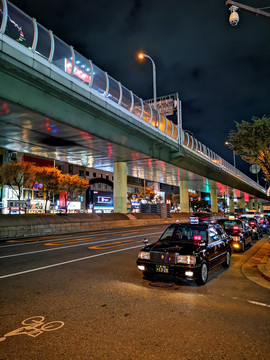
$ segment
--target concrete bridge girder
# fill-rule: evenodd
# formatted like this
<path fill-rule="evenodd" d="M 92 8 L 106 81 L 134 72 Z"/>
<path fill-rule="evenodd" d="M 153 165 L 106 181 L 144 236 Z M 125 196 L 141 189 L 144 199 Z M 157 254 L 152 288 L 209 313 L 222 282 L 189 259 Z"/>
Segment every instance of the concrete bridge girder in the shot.
<path fill-rule="evenodd" d="M 60 71 L 52 65 L 43 64 L 34 53 L 32 58 L 25 56 L 14 48 L 0 40 L 0 98 L 13 109 L 13 114 L 3 114 L 0 118 L 0 125 L 8 136 L 0 137 L 0 146 L 18 151 L 31 152 L 40 156 L 54 157 L 66 161 L 75 161 L 84 165 L 90 164 L 94 167 L 113 170 L 113 162 L 127 162 L 127 167 L 140 164 L 141 168 L 150 161 L 156 165 L 156 171 L 160 174 L 159 164 L 172 173 L 174 183 L 179 181 L 179 173 L 176 168 L 181 168 L 181 175 L 189 179 L 191 172 L 198 175 L 198 181 L 202 182 L 207 178 L 240 189 L 260 198 L 265 195 L 239 179 L 234 177 L 222 169 L 177 144 L 173 139 L 169 138 L 146 123 L 139 120 L 134 122 L 134 118 L 122 108 L 114 106 L 106 99 L 90 92 L 86 85 L 85 90 L 66 74 Z M 58 127 L 58 134 L 50 132 L 46 126 L 47 121 Z M 145 170 L 141 169 L 141 173 L 145 174 Z M 16 117 L 11 117 L 16 113 Z"/>

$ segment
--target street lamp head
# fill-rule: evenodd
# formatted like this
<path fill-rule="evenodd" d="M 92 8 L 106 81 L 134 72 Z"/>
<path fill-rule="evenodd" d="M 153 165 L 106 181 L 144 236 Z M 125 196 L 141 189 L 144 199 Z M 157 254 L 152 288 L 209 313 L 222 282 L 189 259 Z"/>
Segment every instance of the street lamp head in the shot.
<path fill-rule="evenodd" d="M 233 157 L 234 167 L 236 168 L 235 152 L 235 150 L 233 148 L 233 144 L 231 142 L 227 141 L 225 141 L 225 145 L 229 146 L 229 147 L 233 152 Z"/>
<path fill-rule="evenodd" d="M 156 69 L 155 64 L 152 58 L 148 55 L 141 52 L 139 53 L 138 54 L 138 58 L 141 59 L 147 58 L 148 59 L 151 61 L 153 70 L 153 87 L 154 103 L 154 109 L 158 108 L 156 106 Z"/>

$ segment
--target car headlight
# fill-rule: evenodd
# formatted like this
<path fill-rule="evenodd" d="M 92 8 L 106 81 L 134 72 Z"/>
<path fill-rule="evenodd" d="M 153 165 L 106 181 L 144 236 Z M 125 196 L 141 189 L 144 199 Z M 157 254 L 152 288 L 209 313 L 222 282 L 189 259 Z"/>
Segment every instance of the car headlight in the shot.
<path fill-rule="evenodd" d="M 146 260 L 150 260 L 150 252 L 142 251 L 140 251 L 138 255 L 138 258 Z"/>
<path fill-rule="evenodd" d="M 196 263 L 196 258 L 195 256 L 183 255 L 177 255 L 176 259 L 177 261 L 177 263 L 184 264 L 195 265 Z"/>

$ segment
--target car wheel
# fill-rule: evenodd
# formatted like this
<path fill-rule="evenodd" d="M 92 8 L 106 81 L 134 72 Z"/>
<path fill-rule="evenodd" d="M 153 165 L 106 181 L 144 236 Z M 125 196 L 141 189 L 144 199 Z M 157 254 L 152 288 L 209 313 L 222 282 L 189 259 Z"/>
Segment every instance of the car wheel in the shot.
<path fill-rule="evenodd" d="M 229 268 L 231 260 L 231 256 L 230 251 L 227 251 L 226 255 L 226 259 L 222 264 L 224 268 Z"/>
<path fill-rule="evenodd" d="M 198 276 L 196 280 L 196 283 L 199 285 L 203 285 L 207 282 L 208 276 L 208 266 L 206 262 L 207 261 L 203 261 L 201 267 L 200 266 L 200 271 Z"/>

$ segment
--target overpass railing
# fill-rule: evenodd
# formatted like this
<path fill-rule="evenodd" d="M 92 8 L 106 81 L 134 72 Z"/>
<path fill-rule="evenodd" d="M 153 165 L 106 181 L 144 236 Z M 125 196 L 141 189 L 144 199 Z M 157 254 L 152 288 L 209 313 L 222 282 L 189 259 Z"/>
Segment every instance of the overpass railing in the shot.
<path fill-rule="evenodd" d="M 182 142 L 182 146 L 190 150 L 196 154 L 200 157 L 205 159 L 211 162 L 221 169 L 225 170 L 235 177 L 237 177 L 243 181 L 248 183 L 254 187 L 260 189 L 260 191 L 267 193 L 265 189 L 247 176 L 240 171 L 222 158 L 199 141 L 186 131 L 182 130 L 182 136 L 181 134 Z"/>
<path fill-rule="evenodd" d="M 55 66 L 69 76 L 86 87 L 92 92 L 93 90 L 101 96 L 110 100 L 112 104 L 126 110 L 136 119 L 142 120 L 157 130 L 163 133 L 174 141 L 213 164 L 240 178 L 244 181 L 261 190 L 266 190 L 235 168 L 188 133 L 182 130 L 178 134 L 178 126 L 128 89 L 97 66 L 90 60 L 86 58 L 70 46 L 41 25 L 35 19 L 30 17 L 7 0 L 0 0 L 0 35 L 3 34 L 19 43 L 29 50 L 29 55 L 36 54 L 45 59 L 50 67 Z"/>

